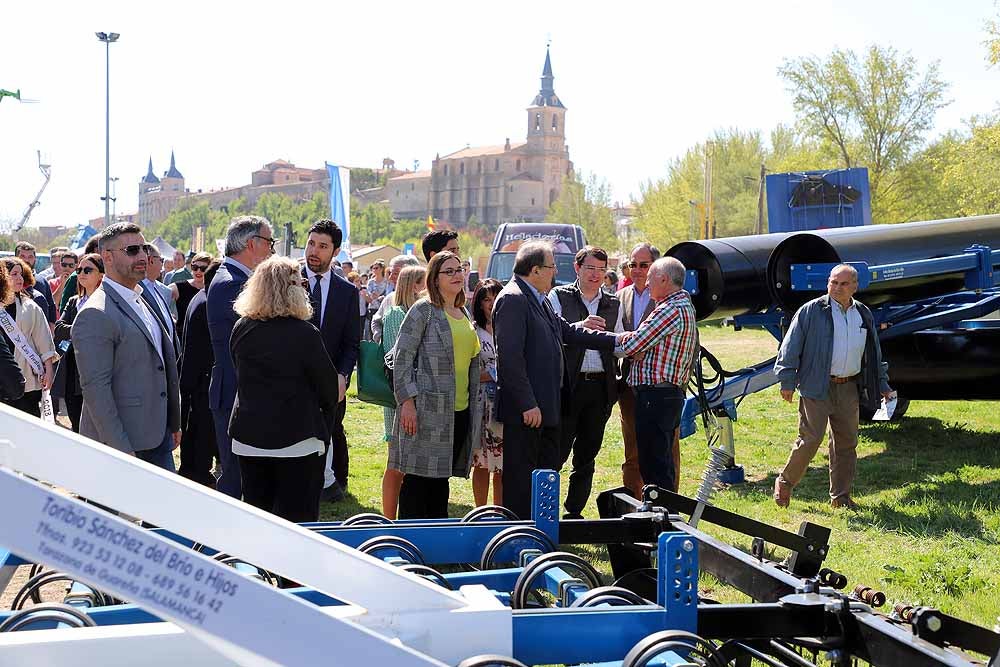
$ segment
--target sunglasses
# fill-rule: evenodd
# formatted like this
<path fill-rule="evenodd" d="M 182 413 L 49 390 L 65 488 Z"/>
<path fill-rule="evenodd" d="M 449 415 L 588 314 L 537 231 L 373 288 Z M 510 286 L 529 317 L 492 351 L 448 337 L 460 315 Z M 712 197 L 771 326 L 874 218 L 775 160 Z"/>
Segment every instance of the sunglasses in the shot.
<path fill-rule="evenodd" d="M 276 243 L 276 239 L 260 236 L 262 235 L 254 235 L 254 237 L 265 241 L 269 244 L 271 250 L 273 251 Z"/>
<path fill-rule="evenodd" d="M 61 267 L 64 268 L 74 268 L 76 267 L 76 263 L 61 263 Z"/>
<path fill-rule="evenodd" d="M 191 268 L 193 272 L 203 272 L 207 271 L 208 265 L 195 265 L 193 263 Z"/>
<path fill-rule="evenodd" d="M 93 273 L 98 272 L 98 269 L 91 267 L 81 267 L 76 269 L 76 273 L 79 274 L 89 275 Z"/>
<path fill-rule="evenodd" d="M 147 246 L 140 244 L 130 245 L 121 248 L 107 249 L 111 252 L 119 251 L 130 257 L 135 257 L 141 253 L 145 254 Z"/>

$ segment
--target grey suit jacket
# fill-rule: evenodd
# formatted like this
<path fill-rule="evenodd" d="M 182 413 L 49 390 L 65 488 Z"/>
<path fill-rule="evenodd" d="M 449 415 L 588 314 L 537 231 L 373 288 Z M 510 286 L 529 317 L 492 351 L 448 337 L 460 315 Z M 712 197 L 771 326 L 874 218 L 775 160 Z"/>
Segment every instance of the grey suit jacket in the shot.
<path fill-rule="evenodd" d="M 153 449 L 162 443 L 166 430 L 173 432 L 180 431 L 180 401 L 176 361 L 171 351 L 172 342 L 160 325 L 161 347 L 164 351 L 164 360 L 160 358 L 143 322 L 118 293 L 102 286 L 97 289 L 77 315 L 72 328 L 72 337 L 83 396 L 80 433 L 125 453 Z"/>
<path fill-rule="evenodd" d="M 400 427 L 401 410 L 396 410 L 390 442 L 389 466 L 406 473 L 437 478 L 454 476 L 467 477 L 470 469 L 472 448 L 479 445 L 482 424 L 478 393 L 480 370 L 479 354 L 469 359 L 469 432 L 458 457 L 454 456 L 453 440 L 456 386 L 455 375 L 455 360 L 451 329 L 444 311 L 422 298 L 409 309 L 402 324 L 394 347 L 393 382 L 397 405 L 413 397 L 416 406 L 418 429 L 414 436 L 407 435 Z"/>
<path fill-rule="evenodd" d="M 635 331 L 642 322 L 649 316 L 656 306 L 655 302 L 651 297 L 643 313 L 638 314 L 634 313 L 634 302 L 635 290 L 634 285 L 628 285 L 617 292 L 617 296 L 621 304 L 623 327 L 625 331 Z M 632 360 L 628 356 L 622 359 L 621 368 L 620 389 L 625 383 L 630 371 Z"/>

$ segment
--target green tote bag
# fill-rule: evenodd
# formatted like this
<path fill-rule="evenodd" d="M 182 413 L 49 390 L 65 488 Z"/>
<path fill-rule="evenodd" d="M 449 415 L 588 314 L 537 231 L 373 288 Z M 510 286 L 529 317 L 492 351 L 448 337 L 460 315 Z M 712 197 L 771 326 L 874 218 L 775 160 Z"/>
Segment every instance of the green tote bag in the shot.
<path fill-rule="evenodd" d="M 357 392 L 358 398 L 362 401 L 390 408 L 396 408 L 396 400 L 387 376 L 384 352 L 381 344 L 373 341 L 361 341 L 358 365 L 358 383 Z"/>

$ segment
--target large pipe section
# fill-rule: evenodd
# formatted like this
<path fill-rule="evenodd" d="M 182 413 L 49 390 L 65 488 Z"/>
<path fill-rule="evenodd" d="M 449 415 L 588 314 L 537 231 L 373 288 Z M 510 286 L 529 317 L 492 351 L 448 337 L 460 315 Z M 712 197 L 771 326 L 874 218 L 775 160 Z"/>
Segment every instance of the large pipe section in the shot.
<path fill-rule="evenodd" d="M 1000 398 L 1000 329 L 932 329 L 882 341 L 883 358 L 889 363 L 889 378 L 891 386 L 904 398 L 916 400 L 995 400 Z"/>
<path fill-rule="evenodd" d="M 697 271 L 699 291 L 692 299 L 699 320 L 727 317 L 762 311 L 770 305 L 771 299 L 765 282 L 769 256 L 773 249 L 789 234 L 763 234 L 719 239 L 682 242 L 671 247 L 665 254 L 681 261 L 687 269 Z"/>
<path fill-rule="evenodd" d="M 767 264 L 766 280 L 772 302 L 790 313 L 815 296 L 817 292 L 792 291 L 790 269 L 793 264 L 865 262 L 871 266 L 934 258 L 960 254 L 971 245 L 980 244 L 1000 250 L 1000 215 L 820 230 L 790 234 L 774 247 Z M 901 303 L 964 289 L 964 274 L 959 272 L 874 283 L 858 295 L 860 300 L 870 306 L 893 302 Z"/>

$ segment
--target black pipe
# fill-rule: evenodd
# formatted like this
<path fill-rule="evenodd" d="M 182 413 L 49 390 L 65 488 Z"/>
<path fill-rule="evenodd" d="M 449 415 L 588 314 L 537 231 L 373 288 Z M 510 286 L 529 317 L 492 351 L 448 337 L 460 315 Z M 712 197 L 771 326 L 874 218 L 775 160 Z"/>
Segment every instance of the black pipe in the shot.
<path fill-rule="evenodd" d="M 722 318 L 758 312 L 767 308 L 771 301 L 765 282 L 769 256 L 774 248 L 789 235 L 777 233 L 683 242 L 672 246 L 665 254 L 681 261 L 687 269 L 697 271 L 699 291 L 692 299 L 699 320 Z"/>
<path fill-rule="evenodd" d="M 985 329 L 949 330 L 933 329 L 882 341 L 883 358 L 889 363 L 889 383 L 904 398 L 916 400 L 1000 400 L 1000 329 Z"/>
<path fill-rule="evenodd" d="M 773 303 L 791 312 L 823 291 L 813 292 L 791 291 L 790 268 L 792 264 L 866 262 L 871 266 L 934 258 L 959 254 L 973 244 L 987 245 L 992 249 L 1000 249 L 1000 214 L 966 218 L 821 230 L 791 234 L 775 246 L 769 258 L 766 273 L 767 286 Z M 859 300 L 870 306 L 892 302 L 901 303 L 964 289 L 964 275 L 960 272 L 875 283 L 858 295 Z"/>

